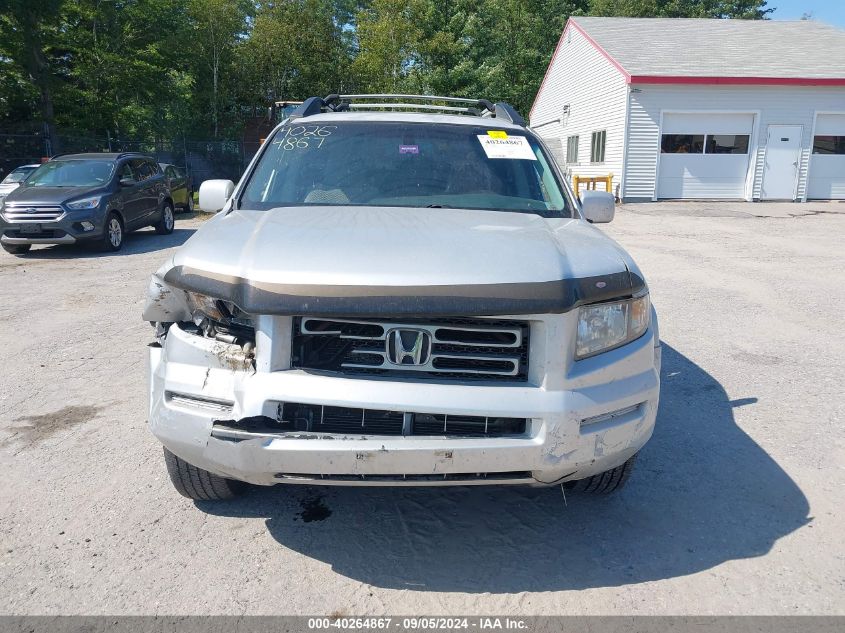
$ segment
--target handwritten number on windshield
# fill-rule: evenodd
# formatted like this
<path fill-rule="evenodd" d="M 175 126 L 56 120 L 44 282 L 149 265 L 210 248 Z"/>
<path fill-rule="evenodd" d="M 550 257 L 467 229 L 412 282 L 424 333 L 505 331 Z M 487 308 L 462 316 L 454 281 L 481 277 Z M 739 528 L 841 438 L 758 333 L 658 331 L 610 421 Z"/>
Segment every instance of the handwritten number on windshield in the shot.
<path fill-rule="evenodd" d="M 329 125 L 320 126 L 316 125 L 301 125 L 282 128 L 273 144 L 279 148 L 287 151 L 296 149 L 321 148 L 326 137 L 331 135 L 337 126 Z"/>

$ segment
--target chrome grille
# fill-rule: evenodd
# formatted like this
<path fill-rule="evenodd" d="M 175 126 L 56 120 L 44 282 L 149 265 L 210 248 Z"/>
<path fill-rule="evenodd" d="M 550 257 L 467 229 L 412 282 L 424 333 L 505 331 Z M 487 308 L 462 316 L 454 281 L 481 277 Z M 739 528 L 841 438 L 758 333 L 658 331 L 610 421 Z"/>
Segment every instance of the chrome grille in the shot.
<path fill-rule="evenodd" d="M 380 319 L 371 320 L 300 317 L 295 320 L 292 347 L 292 367 L 350 374 L 403 375 L 436 379 L 466 379 L 525 382 L 528 370 L 528 342 L 529 328 L 526 322 L 490 319 L 448 318 L 417 320 Z M 398 342 L 397 332 L 416 337 L 417 345 L 406 341 Z"/>
<path fill-rule="evenodd" d="M 7 203 L 4 210 L 3 215 L 4 219 L 9 222 L 50 222 L 55 221 L 64 216 L 65 212 L 62 207 L 53 205 L 16 205 Z"/>

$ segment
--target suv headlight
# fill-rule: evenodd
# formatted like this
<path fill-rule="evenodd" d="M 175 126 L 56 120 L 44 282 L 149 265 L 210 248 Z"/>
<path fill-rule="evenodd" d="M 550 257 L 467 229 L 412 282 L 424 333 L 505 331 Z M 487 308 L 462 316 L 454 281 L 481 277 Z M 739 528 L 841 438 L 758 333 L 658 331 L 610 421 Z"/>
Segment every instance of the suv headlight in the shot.
<path fill-rule="evenodd" d="M 238 329 L 250 329 L 254 326 L 248 315 L 240 310 L 235 304 L 195 292 L 187 292 L 188 305 L 193 322 L 201 327 L 210 321 L 219 329 L 227 329 L 231 328 Z"/>
<path fill-rule="evenodd" d="M 580 360 L 626 344 L 642 336 L 648 328 L 650 320 L 650 308 L 649 295 L 646 294 L 626 300 L 609 303 L 582 306 L 579 311 L 575 358 Z"/>
<path fill-rule="evenodd" d="M 99 206 L 102 196 L 95 196 L 74 201 L 66 204 L 67 208 L 73 210 L 93 209 Z"/>

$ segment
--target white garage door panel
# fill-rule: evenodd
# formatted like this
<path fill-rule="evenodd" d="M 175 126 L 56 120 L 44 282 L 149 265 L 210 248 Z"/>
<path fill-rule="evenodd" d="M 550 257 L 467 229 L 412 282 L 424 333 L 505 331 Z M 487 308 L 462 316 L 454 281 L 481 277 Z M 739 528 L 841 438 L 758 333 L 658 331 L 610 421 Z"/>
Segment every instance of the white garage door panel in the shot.
<path fill-rule="evenodd" d="M 660 157 L 657 191 L 657 198 L 682 199 L 743 199 L 745 195 L 749 158 L 749 154 L 705 154 L 663 153 Z M 696 113 L 664 113 L 661 134 L 693 134 L 697 135 L 738 134 L 753 135 L 754 114 Z"/>
<path fill-rule="evenodd" d="M 658 197 L 665 198 L 739 199 L 744 197 L 748 155 L 709 155 L 665 154 L 661 157 L 660 175 Z"/>
<path fill-rule="evenodd" d="M 845 135 L 845 114 L 819 114 L 816 123 L 816 135 Z"/>
<path fill-rule="evenodd" d="M 845 156 L 833 155 L 819 155 L 815 154 L 811 156 L 810 167 L 810 175 L 807 195 L 808 199 L 825 200 L 845 200 Z"/>
<path fill-rule="evenodd" d="M 705 133 L 716 134 L 750 134 L 753 127 L 754 114 L 708 114 L 696 113 L 670 114 L 666 113 L 663 118 L 663 134 L 701 134 Z"/>
<path fill-rule="evenodd" d="M 810 161 L 810 168 L 807 195 L 808 199 L 829 200 L 845 200 L 845 156 L 839 155 L 812 154 Z M 816 136 L 845 136 L 845 114 L 818 114 L 815 132 Z"/>
<path fill-rule="evenodd" d="M 687 177 L 717 179 L 736 179 L 740 171 L 744 172 L 749 157 L 744 154 L 723 154 L 717 155 L 695 154 L 662 154 L 661 159 L 661 176 L 674 177 Z M 745 172 L 740 177 L 743 182 L 745 181 Z"/>

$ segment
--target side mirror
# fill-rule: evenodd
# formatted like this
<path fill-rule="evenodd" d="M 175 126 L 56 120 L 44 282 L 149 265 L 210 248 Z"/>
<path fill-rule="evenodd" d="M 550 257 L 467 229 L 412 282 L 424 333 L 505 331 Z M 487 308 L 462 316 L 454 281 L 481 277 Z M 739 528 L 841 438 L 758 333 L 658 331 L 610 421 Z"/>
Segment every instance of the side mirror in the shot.
<path fill-rule="evenodd" d="M 231 196 L 234 190 L 234 183 L 229 180 L 209 180 L 202 183 L 199 190 L 199 208 L 206 212 L 219 212 L 225 205 L 227 201 Z"/>
<path fill-rule="evenodd" d="M 612 193 L 601 191 L 584 191 L 582 194 L 581 209 L 585 219 L 592 223 L 608 223 L 613 220 L 615 212 L 615 199 Z"/>
<path fill-rule="evenodd" d="M 128 187 L 133 186 L 137 183 L 136 182 L 133 178 L 125 177 L 127 178 L 121 178 L 118 184 L 122 187 Z"/>

